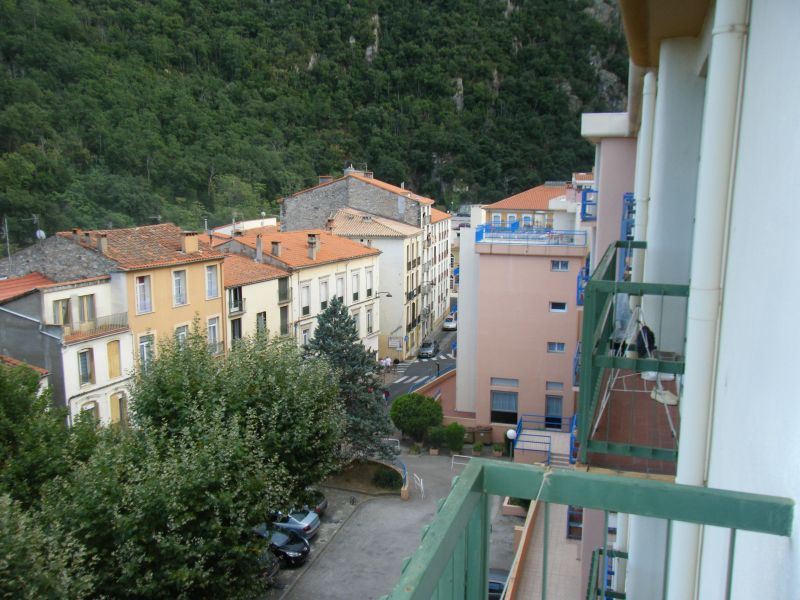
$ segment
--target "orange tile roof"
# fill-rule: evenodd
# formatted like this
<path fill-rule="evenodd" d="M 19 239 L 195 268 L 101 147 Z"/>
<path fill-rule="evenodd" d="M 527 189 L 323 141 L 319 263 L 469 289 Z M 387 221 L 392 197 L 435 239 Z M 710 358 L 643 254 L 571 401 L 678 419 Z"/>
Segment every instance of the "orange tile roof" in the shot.
<path fill-rule="evenodd" d="M 434 200 L 414 193 L 407 189 L 396 186 L 371 177 L 368 177 L 359 173 L 348 173 L 342 177 L 323 182 L 309 188 L 294 193 L 278 201 L 281 202 L 293 198 L 308 191 L 324 187 L 343 180 L 348 177 L 351 177 L 358 180 L 380 188 L 398 195 L 401 195 L 422 204 L 434 204 Z"/>
<path fill-rule="evenodd" d="M 19 367 L 24 366 L 32 369 L 37 372 L 41 376 L 45 376 L 50 373 L 45 369 L 20 360 L 14 358 L 9 356 L 0 354 L 0 363 L 10 367 Z"/>
<path fill-rule="evenodd" d="M 566 195 L 567 187 L 566 183 L 558 185 L 542 185 L 535 187 L 489 205 L 484 205 L 483 208 L 492 209 L 542 210 L 548 210 L 550 200 Z"/>
<path fill-rule="evenodd" d="M 0 302 L 8 301 L 25 295 L 40 287 L 54 283 L 54 282 L 38 272 L 34 272 L 24 276 L 4 280 L 0 280 Z"/>
<path fill-rule="evenodd" d="M 181 251 L 183 229 L 171 223 L 154 225 L 123 229 L 97 230 L 81 232 L 77 243 L 85 248 L 96 249 L 99 235 L 106 234 L 108 246 L 105 256 L 117 263 L 122 270 L 134 270 L 175 265 L 223 258 L 224 254 L 209 247 L 205 242 L 198 240 L 198 252 L 188 254 Z M 58 232 L 59 236 L 69 239 L 73 237 L 72 232 Z M 87 242 L 85 234 L 89 234 L 90 238 Z"/>
<path fill-rule="evenodd" d="M 381 250 L 368 247 L 352 240 L 318 229 L 284 232 L 279 231 L 277 227 L 253 228 L 232 239 L 254 249 L 256 245 L 256 237 L 262 235 L 263 254 L 284 264 L 289 268 L 301 268 L 314 266 L 356 258 L 379 255 Z M 318 235 L 318 252 L 315 260 L 309 259 L 307 239 L 310 233 Z M 271 241 L 279 241 L 281 245 L 281 254 L 278 258 L 271 254 Z"/>
<path fill-rule="evenodd" d="M 234 254 L 227 254 L 224 260 L 224 287 L 226 288 L 262 282 L 281 277 L 289 276 L 288 272 L 272 265 L 259 263 L 248 257 Z"/>
<path fill-rule="evenodd" d="M 589 172 L 587 173 L 585 172 L 573 173 L 573 178 L 577 181 L 593 181 L 594 177 L 593 173 Z"/>
<path fill-rule="evenodd" d="M 351 237 L 367 237 L 400 238 L 420 234 L 421 228 L 398 221 L 378 216 L 348 207 L 341 209 L 334 214 L 332 224 L 330 228 L 335 235 Z"/>
<path fill-rule="evenodd" d="M 443 211 L 439 210 L 435 208 L 431 208 L 431 223 L 437 223 L 442 221 L 451 217 L 451 215 Z"/>

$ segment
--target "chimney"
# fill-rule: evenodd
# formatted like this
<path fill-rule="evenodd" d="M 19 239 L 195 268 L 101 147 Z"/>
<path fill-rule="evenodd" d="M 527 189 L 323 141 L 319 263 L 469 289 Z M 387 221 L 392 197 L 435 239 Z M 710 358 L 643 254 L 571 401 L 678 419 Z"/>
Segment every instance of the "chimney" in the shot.
<path fill-rule="evenodd" d="M 334 218 L 330 217 L 327 220 L 326 224 L 326 228 L 328 231 L 332 231 L 335 222 Z"/>
<path fill-rule="evenodd" d="M 308 241 L 308 257 L 312 260 L 316 260 L 318 249 L 318 238 L 317 234 L 313 233 L 309 233 L 307 237 Z"/>
<path fill-rule="evenodd" d="M 91 246 L 91 236 L 89 232 L 84 232 L 83 235 L 83 241 L 85 245 L 90 246 Z"/>
<path fill-rule="evenodd" d="M 280 257 L 281 255 L 281 242 L 279 241 L 271 241 L 271 253 L 273 256 Z"/>
<path fill-rule="evenodd" d="M 197 232 L 189 231 L 183 231 L 181 241 L 181 249 L 184 253 L 188 254 L 192 254 L 198 252 L 198 236 Z"/>
<path fill-rule="evenodd" d="M 81 229 L 79 228 L 73 228 L 72 231 L 72 238 L 74 242 L 78 242 L 81 233 Z"/>
<path fill-rule="evenodd" d="M 255 260 L 258 262 L 262 262 L 263 256 L 262 234 L 258 234 L 256 237 L 256 245 L 255 254 L 256 252 Z"/>
<path fill-rule="evenodd" d="M 97 238 L 97 249 L 101 254 L 106 255 L 108 250 L 108 242 L 107 233 L 100 233 Z"/>

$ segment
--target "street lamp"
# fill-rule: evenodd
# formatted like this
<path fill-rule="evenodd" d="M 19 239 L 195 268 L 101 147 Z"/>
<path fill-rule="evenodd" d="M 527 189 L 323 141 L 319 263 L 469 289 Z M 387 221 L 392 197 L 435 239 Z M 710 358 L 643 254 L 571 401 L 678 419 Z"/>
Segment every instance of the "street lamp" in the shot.
<path fill-rule="evenodd" d="M 506 436 L 510 443 L 510 456 L 513 463 L 514 451 L 514 444 L 517 437 L 517 433 L 516 429 L 507 429 Z"/>

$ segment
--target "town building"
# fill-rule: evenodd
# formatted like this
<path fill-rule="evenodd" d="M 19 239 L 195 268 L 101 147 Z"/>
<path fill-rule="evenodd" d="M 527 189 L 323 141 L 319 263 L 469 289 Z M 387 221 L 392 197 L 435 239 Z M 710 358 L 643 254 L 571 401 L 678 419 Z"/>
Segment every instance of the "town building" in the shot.
<path fill-rule="evenodd" d="M 487 559 L 475 568 L 461 548 L 470 547 L 470 556 L 488 556 L 488 495 L 499 494 L 534 500 L 520 538 L 519 553 L 508 579 L 505 598 L 594 598 L 735 599 L 795 597 L 800 568 L 796 503 L 800 495 L 800 475 L 795 468 L 799 415 L 792 379 L 800 320 L 796 306 L 798 285 L 785 266 L 798 247 L 793 230 L 800 217 L 800 204 L 787 198 L 800 157 L 796 108 L 800 100 L 800 78 L 785 68 L 800 17 L 800 7 L 793 1 L 620 2 L 630 57 L 627 112 L 583 115 L 582 134 L 597 145 L 593 197 L 585 200 L 596 216 L 590 260 L 591 274 L 584 291 L 578 414 L 572 434 L 574 470 L 479 460 L 465 467 L 389 598 L 428 598 L 434 594 L 471 598 L 485 597 Z M 581 530 L 581 550 L 560 551 L 568 530 Z M 581 521 L 572 521 L 570 507 L 584 507 Z"/>
<path fill-rule="evenodd" d="M 336 295 L 345 303 L 356 323 L 359 338 L 367 349 L 377 352 L 380 327 L 380 302 L 378 296 L 380 251 L 318 229 L 285 232 L 273 227 L 251 229 L 232 237 L 216 236 L 213 241 L 215 247 L 228 253 L 242 254 L 258 262 L 268 264 L 288 272 L 288 277 L 278 277 L 279 334 L 294 337 L 299 345 L 305 345 L 314 335 L 317 316 L 326 309 L 330 300 Z"/>
<path fill-rule="evenodd" d="M 415 356 L 420 344 L 434 332 L 449 311 L 449 299 L 440 300 L 442 273 L 445 281 L 449 281 L 450 265 L 449 237 L 441 233 L 449 227 L 449 215 L 432 208 L 434 201 L 414 193 L 404 187 L 390 184 L 374 178 L 371 172 L 357 170 L 349 167 L 341 178 L 321 177 L 319 185 L 298 192 L 280 200 L 280 221 L 282 231 L 294 231 L 312 228 L 329 229 L 334 222 L 338 222 L 339 232 L 344 235 L 344 215 L 337 219 L 337 212 L 347 208 L 381 219 L 385 228 L 390 220 L 395 222 L 391 229 L 404 232 L 403 256 L 395 257 L 395 250 L 401 246 L 387 234 L 373 239 L 389 256 L 382 264 L 381 280 L 386 283 L 399 282 L 403 288 L 397 293 L 398 285 L 393 285 L 383 302 L 382 322 L 386 323 L 386 347 L 381 346 L 381 351 L 400 359 Z M 362 231 L 348 236 L 368 244 L 371 238 L 359 234 L 370 233 L 371 228 L 361 227 Z M 417 228 L 413 234 L 407 227 Z"/>
<path fill-rule="evenodd" d="M 224 260 L 224 285 L 227 298 L 226 307 L 226 318 L 229 330 L 228 338 L 232 344 L 243 337 L 259 334 L 271 337 L 280 335 L 281 306 L 288 306 L 291 299 L 288 286 L 289 272 L 269 264 L 260 263 L 247 256 L 236 254 L 227 254 Z"/>

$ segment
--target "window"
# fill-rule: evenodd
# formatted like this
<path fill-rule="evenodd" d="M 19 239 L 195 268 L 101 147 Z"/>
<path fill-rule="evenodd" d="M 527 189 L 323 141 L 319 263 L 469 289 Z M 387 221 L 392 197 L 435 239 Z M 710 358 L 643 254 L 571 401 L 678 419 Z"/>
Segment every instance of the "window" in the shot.
<path fill-rule="evenodd" d="M 546 395 L 545 427 L 549 429 L 561 429 L 562 425 L 562 413 L 563 397 L 559 395 Z"/>
<path fill-rule="evenodd" d="M 78 297 L 79 305 L 79 318 L 81 323 L 86 323 L 95 320 L 95 297 L 93 293 L 88 295 L 83 295 Z"/>
<path fill-rule="evenodd" d="M 127 396 L 122 392 L 117 392 L 110 396 L 109 401 L 111 412 L 111 423 L 118 423 L 123 427 L 127 425 L 128 421 L 128 415 Z"/>
<path fill-rule="evenodd" d="M 154 352 L 154 334 L 147 334 L 139 337 L 139 360 L 142 371 L 146 371 L 152 361 Z"/>
<path fill-rule="evenodd" d="M 547 353 L 563 353 L 566 351 L 566 347 L 565 343 L 561 342 L 547 342 Z"/>
<path fill-rule="evenodd" d="M 284 336 L 288 335 L 289 331 L 288 306 L 280 306 L 280 335 Z"/>
<path fill-rule="evenodd" d="M 551 260 L 551 271 L 564 272 L 569 270 L 569 260 Z"/>
<path fill-rule="evenodd" d="M 527 227 L 531 227 L 533 222 L 533 218 L 532 215 L 528 214 L 524 214 L 523 216 L 522 214 L 522 222 L 523 226 Z"/>
<path fill-rule="evenodd" d="M 550 381 L 546 381 L 546 390 L 563 390 L 564 386 L 563 382 Z"/>
<path fill-rule="evenodd" d="M 502 215 L 499 213 L 492 213 L 492 225 L 500 225 L 502 220 Z"/>
<path fill-rule="evenodd" d="M 336 277 L 336 294 L 340 301 L 344 302 L 344 277 Z"/>
<path fill-rule="evenodd" d="M 491 422 L 498 423 L 517 424 L 517 407 L 518 393 L 505 391 L 491 390 Z"/>
<path fill-rule="evenodd" d="M 149 275 L 144 276 L 136 276 L 136 309 L 138 314 L 152 312 L 151 279 Z"/>
<path fill-rule="evenodd" d="M 113 379 L 121 375 L 120 346 L 120 341 L 118 340 L 107 342 L 108 375 L 109 379 Z"/>
<path fill-rule="evenodd" d="M 86 403 L 81 406 L 81 411 L 85 413 L 91 414 L 95 420 L 99 420 L 100 417 L 99 412 L 99 407 L 98 402 L 92 401 Z"/>
<path fill-rule="evenodd" d="M 373 274 L 372 270 L 366 270 L 366 295 L 369 299 L 373 294 Z"/>
<path fill-rule="evenodd" d="M 186 272 L 185 270 L 173 271 L 173 306 L 179 306 L 187 304 Z"/>
<path fill-rule="evenodd" d="M 329 296 L 328 295 L 328 280 L 320 280 L 320 302 L 321 310 L 325 310 L 327 308 Z"/>
<path fill-rule="evenodd" d="M 506 222 L 508 226 L 510 226 L 517 221 L 517 215 L 512 213 L 508 213 L 506 218 Z"/>
<path fill-rule="evenodd" d="M 188 336 L 188 332 L 189 328 L 188 325 L 182 325 L 175 328 L 174 334 L 178 347 L 182 348 L 185 347 L 186 341 Z"/>
<path fill-rule="evenodd" d="M 367 309 L 366 313 L 367 327 L 367 333 L 369 334 L 373 333 L 373 310 L 371 309 Z"/>
<path fill-rule="evenodd" d="M 567 312 L 567 302 L 549 302 L 549 308 L 550 312 Z"/>
<path fill-rule="evenodd" d="M 301 315 L 306 316 L 310 314 L 310 290 L 308 285 L 301 286 Z"/>
<path fill-rule="evenodd" d="M 256 329 L 257 333 L 262 334 L 266 334 L 266 312 L 259 312 L 256 316 Z"/>
<path fill-rule="evenodd" d="M 360 282 L 360 278 L 359 273 L 352 273 L 352 300 L 355 302 L 359 300 Z"/>
<path fill-rule="evenodd" d="M 207 325 L 207 336 L 209 348 L 212 354 L 217 354 L 221 351 L 219 340 L 219 317 L 213 317 L 208 320 Z"/>
<path fill-rule="evenodd" d="M 310 340 L 310 329 L 307 328 L 302 330 L 302 344 L 303 346 L 307 346 Z"/>
<path fill-rule="evenodd" d="M 95 382 L 93 352 L 92 348 L 78 352 L 79 373 L 80 385 L 94 384 Z"/>
<path fill-rule="evenodd" d="M 361 335 L 360 310 L 352 313 L 352 317 L 354 321 L 356 333 L 358 337 L 361 337 Z"/>
<path fill-rule="evenodd" d="M 492 386 L 517 387 L 519 387 L 519 380 L 510 378 L 491 377 L 490 381 Z"/>
<path fill-rule="evenodd" d="M 234 341 L 242 339 L 242 322 L 240 317 L 235 319 L 231 320 L 231 339 Z"/>
<path fill-rule="evenodd" d="M 218 273 L 218 269 L 217 265 L 206 266 L 206 299 L 211 299 L 219 296 Z"/>
<path fill-rule="evenodd" d="M 55 300 L 53 304 L 54 324 L 61 325 L 69 325 L 71 321 L 70 318 L 70 314 L 69 299 L 63 299 L 61 300 Z"/>
<path fill-rule="evenodd" d="M 241 286 L 237 286 L 229 289 L 229 312 L 231 313 L 244 312 L 244 302 L 242 288 Z"/>

